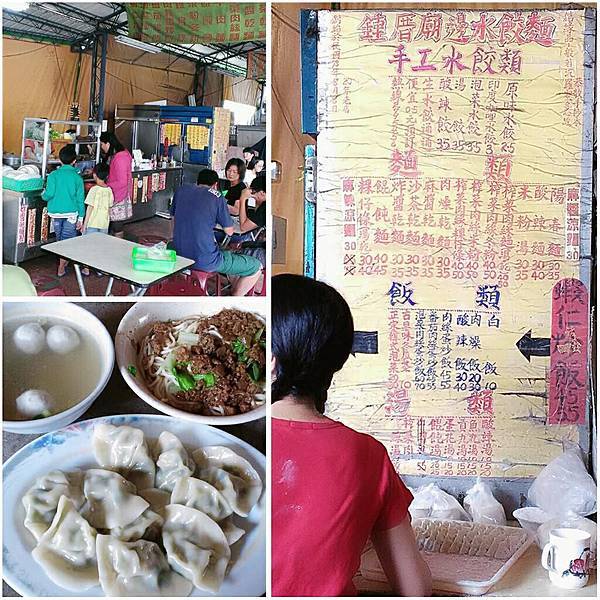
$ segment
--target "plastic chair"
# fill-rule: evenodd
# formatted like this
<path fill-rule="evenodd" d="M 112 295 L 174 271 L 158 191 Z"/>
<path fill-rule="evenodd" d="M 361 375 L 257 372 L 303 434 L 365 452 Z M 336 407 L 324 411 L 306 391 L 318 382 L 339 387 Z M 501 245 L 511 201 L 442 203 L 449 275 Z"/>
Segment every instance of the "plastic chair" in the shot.
<path fill-rule="evenodd" d="M 267 281 L 266 272 L 264 268 L 262 271 L 262 276 L 263 282 L 261 291 L 259 295 L 263 297 L 267 296 L 266 295 L 267 285 Z"/>
<path fill-rule="evenodd" d="M 257 286 L 260 279 L 256 282 L 254 286 L 250 289 L 246 295 L 247 297 L 260 296 L 266 296 L 266 280 L 265 269 L 261 269 L 262 281 L 262 287 L 260 292 L 257 292 Z"/>
<path fill-rule="evenodd" d="M 196 281 L 206 296 L 210 295 L 208 289 L 209 282 L 214 278 L 214 288 L 216 296 L 221 296 L 223 287 L 220 275 L 216 272 L 206 272 L 191 268 L 189 276 L 192 281 Z"/>

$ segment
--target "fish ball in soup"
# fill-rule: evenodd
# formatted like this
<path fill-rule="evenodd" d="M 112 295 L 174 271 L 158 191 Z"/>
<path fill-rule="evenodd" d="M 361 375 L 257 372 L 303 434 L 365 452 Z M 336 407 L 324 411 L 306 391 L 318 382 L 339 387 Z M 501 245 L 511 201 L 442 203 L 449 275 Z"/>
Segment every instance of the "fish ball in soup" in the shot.
<path fill-rule="evenodd" d="M 54 325 L 48 329 L 47 336 L 47 343 L 51 350 L 60 354 L 68 354 L 77 348 L 81 342 L 78 334 L 75 330 L 68 326 L 62 325 Z"/>
<path fill-rule="evenodd" d="M 27 354 L 33 355 L 38 354 L 44 349 L 46 342 L 46 334 L 43 328 L 39 323 L 32 322 L 30 323 L 26 323 L 18 327 L 14 333 L 13 340 L 16 347 L 21 351 Z"/>
<path fill-rule="evenodd" d="M 54 401 L 51 395 L 46 390 L 32 389 L 28 389 L 16 398 L 16 405 L 17 411 L 22 417 L 27 418 L 46 417 L 53 413 L 52 412 Z"/>

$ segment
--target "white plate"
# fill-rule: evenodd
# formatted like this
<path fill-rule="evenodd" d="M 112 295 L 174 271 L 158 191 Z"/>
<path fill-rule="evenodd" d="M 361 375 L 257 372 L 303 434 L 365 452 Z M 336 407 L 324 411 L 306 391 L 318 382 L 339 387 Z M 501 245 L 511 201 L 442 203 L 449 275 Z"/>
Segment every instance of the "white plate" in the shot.
<path fill-rule="evenodd" d="M 254 409 L 245 413 L 231 416 L 207 416 L 195 414 L 178 409 L 156 398 L 146 385 L 138 359 L 138 344 L 150 330 L 152 324 L 159 321 L 177 320 L 194 315 L 212 316 L 226 308 L 252 312 L 263 321 L 266 321 L 264 298 L 247 298 L 226 297 L 222 298 L 205 298 L 192 302 L 167 303 L 153 302 L 138 302 L 129 309 L 120 322 L 115 339 L 116 358 L 121 375 L 132 390 L 143 400 L 155 409 L 178 419 L 184 419 L 194 423 L 224 426 L 243 423 L 266 417 L 266 402 Z M 129 370 L 130 365 L 137 365 L 137 374 L 133 377 Z"/>
<path fill-rule="evenodd" d="M 96 424 L 130 425 L 142 429 L 148 439 L 157 439 L 161 431 L 169 431 L 178 436 L 188 449 L 211 445 L 226 445 L 248 460 L 258 472 L 264 484 L 266 480 L 265 456 L 242 440 L 216 428 L 184 422 L 163 415 L 126 415 L 99 418 L 77 423 L 34 440 L 12 456 L 3 466 L 3 577 L 10 586 L 23 596 L 104 596 L 99 585 L 81 594 L 73 593 L 53 583 L 30 555 L 36 541 L 23 524 L 25 513 L 21 498 L 37 478 L 54 469 L 69 470 L 97 466 L 91 447 L 92 430 Z M 235 562 L 219 591 L 219 596 L 261 596 L 266 591 L 265 488 L 259 501 L 246 519 L 235 516 L 235 523 L 246 530 L 246 535 L 232 547 L 232 558 Z M 192 596 L 209 596 L 213 595 L 194 588 Z"/>

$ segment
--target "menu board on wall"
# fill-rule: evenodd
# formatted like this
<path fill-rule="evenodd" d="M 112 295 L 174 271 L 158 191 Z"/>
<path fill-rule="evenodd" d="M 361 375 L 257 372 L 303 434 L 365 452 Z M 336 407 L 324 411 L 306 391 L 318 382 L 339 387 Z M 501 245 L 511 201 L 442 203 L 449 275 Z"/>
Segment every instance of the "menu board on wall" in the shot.
<path fill-rule="evenodd" d="M 187 141 L 190 149 L 195 150 L 203 150 L 209 145 L 209 128 L 205 126 L 191 125 L 187 125 Z"/>
<path fill-rule="evenodd" d="M 561 451 L 561 440 L 579 440 L 578 427 L 587 424 L 588 289 L 580 280 L 580 236 L 587 173 L 582 172 L 584 105 L 584 11 L 376 11 L 319 11 L 318 78 L 318 189 L 316 251 L 316 276 L 339 288 L 353 310 L 359 352 L 337 377 L 326 408 L 329 415 L 384 441 L 400 473 L 435 476 L 531 477 Z"/>
<path fill-rule="evenodd" d="M 231 120 L 231 112 L 227 109 L 219 107 L 214 107 L 214 123 L 213 128 L 211 168 L 216 171 L 223 171 L 227 162 L 227 150 L 229 146 L 229 140 Z"/>

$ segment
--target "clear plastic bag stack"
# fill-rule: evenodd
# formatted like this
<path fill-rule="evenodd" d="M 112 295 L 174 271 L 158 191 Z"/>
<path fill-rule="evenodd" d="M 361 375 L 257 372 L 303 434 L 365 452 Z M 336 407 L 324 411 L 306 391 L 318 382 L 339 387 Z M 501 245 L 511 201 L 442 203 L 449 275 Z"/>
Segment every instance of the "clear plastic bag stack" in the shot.
<path fill-rule="evenodd" d="M 414 498 L 409 508 L 412 519 L 425 518 L 430 518 L 448 520 L 456 520 L 471 521 L 470 517 L 457 500 L 453 496 L 442 490 L 436 485 L 432 483 L 418 488 L 413 494 Z"/>
<path fill-rule="evenodd" d="M 504 509 L 498 500 L 494 497 L 492 492 L 488 485 L 478 478 L 476 482 L 467 492 L 464 502 L 464 507 L 475 523 L 480 523 L 490 525 L 506 525 L 506 517 Z"/>
<path fill-rule="evenodd" d="M 579 447 L 575 445 L 569 445 L 562 454 L 550 462 L 540 473 L 534 481 L 528 492 L 528 499 L 529 503 L 542 509 L 552 515 L 560 516 L 570 512 L 583 517 L 595 513 L 597 509 L 596 484 L 586 468 Z"/>

